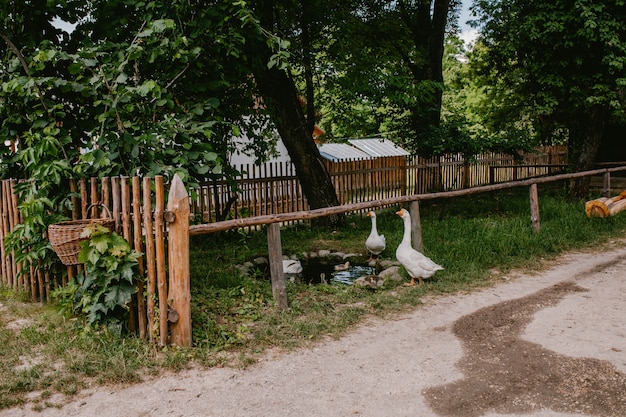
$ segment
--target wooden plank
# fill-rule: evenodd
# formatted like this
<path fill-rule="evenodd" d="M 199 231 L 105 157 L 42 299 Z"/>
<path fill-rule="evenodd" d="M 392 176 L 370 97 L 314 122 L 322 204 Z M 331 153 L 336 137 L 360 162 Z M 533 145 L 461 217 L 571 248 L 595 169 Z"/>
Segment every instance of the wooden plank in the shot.
<path fill-rule="evenodd" d="M 44 283 L 43 273 L 42 269 L 38 269 L 37 271 L 37 275 L 39 294 L 39 301 L 44 304 L 46 297 Z"/>
<path fill-rule="evenodd" d="M 115 227 L 116 231 L 120 231 L 122 226 L 120 216 L 121 208 L 120 182 L 120 177 L 112 177 L 111 180 L 112 207 L 111 210 L 113 218 L 115 221 Z"/>
<path fill-rule="evenodd" d="M 15 186 L 18 180 L 12 179 L 9 181 L 11 200 L 11 208 L 13 211 L 13 220 L 14 222 L 13 229 L 19 224 L 23 223 L 19 209 L 18 196 L 15 190 Z M 17 289 L 28 291 L 29 287 L 28 289 L 25 285 L 23 274 L 18 274 L 22 267 L 21 263 L 17 263 L 15 260 L 15 252 L 12 252 L 13 266 L 13 272 L 17 279 Z"/>
<path fill-rule="evenodd" d="M 146 309 L 148 326 L 148 339 L 153 342 L 156 337 L 156 328 L 155 301 L 157 296 L 156 291 L 156 257 L 154 236 L 153 223 L 153 219 L 151 193 L 151 179 L 147 177 L 143 177 L 143 219 L 145 234 L 145 255 L 147 274 L 147 290 L 146 294 L 147 300 L 147 305 Z"/>
<path fill-rule="evenodd" d="M 88 197 L 87 182 L 85 178 L 81 178 L 83 179 L 80 179 L 80 192 L 81 198 L 80 202 L 81 206 L 81 215 L 80 219 L 86 219 L 87 215 Z"/>
<path fill-rule="evenodd" d="M 131 248 L 133 240 L 131 232 L 131 202 L 129 182 L 129 177 L 120 177 L 121 195 L 121 208 L 122 230 L 124 239 L 128 242 Z M 138 317 L 136 295 L 133 295 L 131 305 L 129 309 L 129 331 L 136 334 L 138 325 Z"/>
<path fill-rule="evenodd" d="M 100 200 L 105 207 L 109 208 L 110 206 L 110 178 L 108 177 L 104 177 L 102 178 L 101 179 L 101 195 Z M 101 213 L 102 218 L 107 216 L 107 215 L 106 211 L 105 211 Z"/>
<path fill-rule="evenodd" d="M 167 295 L 165 242 L 164 219 L 163 219 L 165 204 L 165 197 L 163 176 L 155 176 L 156 200 L 154 215 L 155 219 L 155 237 L 157 282 L 158 292 L 159 320 L 159 334 L 160 338 L 159 342 L 161 346 L 167 345 L 168 337 L 168 320 L 167 322 L 168 308 Z"/>
<path fill-rule="evenodd" d="M 131 228 L 131 221 L 130 217 L 131 213 L 129 178 L 127 177 L 120 177 L 121 195 L 121 212 L 122 230 L 123 236 L 127 242 L 132 243 Z"/>
<path fill-rule="evenodd" d="M 10 199 L 11 201 L 9 181 L 7 180 L 2 181 L 2 193 L 3 197 L 2 202 L 2 217 L 4 236 L 8 236 L 11 232 L 10 219 Z M 3 272 L 5 275 L 7 284 L 10 288 L 15 289 L 13 279 L 14 276 L 13 271 L 13 265 L 11 253 L 8 250 L 8 248 L 4 247 L 4 238 L 3 240 L 3 245 L 4 249 L 3 258 Z"/>
<path fill-rule="evenodd" d="M 90 205 L 94 205 L 100 202 L 98 194 L 98 186 L 97 188 L 98 181 L 98 177 L 90 177 L 90 186 L 91 196 Z M 99 217 L 98 207 L 94 206 L 91 211 L 92 212 L 87 214 L 93 219 Z"/>
<path fill-rule="evenodd" d="M 190 306 L 191 297 L 190 288 L 189 235 L 189 197 L 180 177 L 176 174 L 172 180 L 167 207 L 169 219 L 168 224 L 168 248 L 169 266 L 168 303 L 170 303 L 170 309 L 168 316 L 170 322 L 171 338 L 171 344 L 187 347 L 192 345 L 191 311 Z"/>
<path fill-rule="evenodd" d="M 141 187 L 140 178 L 136 176 L 132 178 L 132 206 L 133 232 L 134 240 L 133 249 L 138 252 L 143 253 L 142 232 L 141 199 Z M 144 289 L 144 281 L 145 273 L 144 262 L 145 254 L 138 258 L 138 273 L 141 278 L 137 284 L 137 299 L 138 325 L 139 335 L 141 339 L 146 339 L 147 318 Z"/>
<path fill-rule="evenodd" d="M 8 223 L 7 202 L 7 197 L 5 189 L 5 182 L 8 180 L 2 180 L 0 183 L 0 210 L 1 214 L 0 223 L 0 248 L 2 281 L 4 285 L 10 286 L 9 272 L 10 265 L 10 261 L 6 255 L 5 243 L 5 238 L 9 232 L 7 227 Z"/>
<path fill-rule="evenodd" d="M 11 186 L 11 182 L 10 180 L 5 183 L 7 200 L 7 206 L 9 226 L 8 228 L 9 234 L 13 231 L 16 224 L 15 214 L 13 208 L 13 194 Z M 15 261 L 15 252 L 11 250 L 11 253 L 6 255 L 10 257 L 10 267 L 11 271 L 10 273 L 12 285 L 11 288 L 17 291 L 18 287 L 18 279 Z"/>

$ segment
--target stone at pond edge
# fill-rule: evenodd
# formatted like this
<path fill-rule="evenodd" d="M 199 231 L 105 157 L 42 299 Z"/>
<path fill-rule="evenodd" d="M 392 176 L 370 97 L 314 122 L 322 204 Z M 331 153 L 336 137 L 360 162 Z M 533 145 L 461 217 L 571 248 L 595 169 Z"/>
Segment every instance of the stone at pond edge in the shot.
<path fill-rule="evenodd" d="M 384 278 L 383 278 L 378 275 L 368 275 L 366 276 L 360 277 L 355 280 L 354 283 L 355 286 L 363 288 L 368 288 L 377 289 L 381 287 L 385 282 Z"/>
<path fill-rule="evenodd" d="M 400 267 L 398 266 L 393 266 L 383 270 L 378 274 L 383 280 L 388 279 L 392 279 L 396 281 L 400 281 L 404 280 L 400 272 Z"/>

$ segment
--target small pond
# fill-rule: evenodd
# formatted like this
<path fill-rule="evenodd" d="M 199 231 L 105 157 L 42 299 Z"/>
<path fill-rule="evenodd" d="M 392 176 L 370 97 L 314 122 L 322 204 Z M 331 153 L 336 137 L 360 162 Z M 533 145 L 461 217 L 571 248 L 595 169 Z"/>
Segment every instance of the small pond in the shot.
<path fill-rule="evenodd" d="M 302 272 L 298 274 L 286 274 L 287 279 L 299 280 L 304 283 L 311 284 L 318 284 L 322 283 L 352 285 L 357 278 L 367 275 L 376 274 L 376 268 L 364 265 L 355 265 L 340 263 L 334 263 L 328 259 L 322 260 L 316 258 L 302 261 Z M 336 270 L 338 266 L 340 270 Z"/>

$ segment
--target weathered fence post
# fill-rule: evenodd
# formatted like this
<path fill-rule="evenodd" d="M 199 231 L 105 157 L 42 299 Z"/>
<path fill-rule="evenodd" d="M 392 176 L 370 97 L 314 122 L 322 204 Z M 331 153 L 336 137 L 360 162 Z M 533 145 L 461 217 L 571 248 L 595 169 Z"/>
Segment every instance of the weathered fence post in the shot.
<path fill-rule="evenodd" d="M 271 279 L 273 296 L 275 301 L 276 307 L 282 310 L 286 309 L 288 307 L 288 303 L 286 291 L 286 285 L 284 275 L 282 260 L 282 246 L 280 234 L 280 225 L 277 223 L 272 223 L 268 225 L 267 233 L 268 235 L 268 249 Z"/>
<path fill-rule="evenodd" d="M 188 194 L 180 177 L 175 174 L 170 189 L 166 217 L 168 225 L 169 284 L 168 303 L 169 307 L 168 320 L 170 324 L 171 344 L 182 346 L 191 346 L 192 340 L 190 300 L 191 302 L 190 287 L 189 232 L 189 220 L 190 210 Z"/>
<path fill-rule="evenodd" d="M 410 215 L 411 219 L 412 241 L 413 247 L 417 250 L 423 253 L 424 249 L 423 244 L 421 223 L 419 205 L 419 200 L 411 201 L 409 208 Z"/>
<path fill-rule="evenodd" d="M 534 232 L 538 232 L 540 228 L 539 212 L 538 201 L 538 197 L 537 184 L 533 183 L 530 187 L 530 214 L 532 226 Z"/>
<path fill-rule="evenodd" d="M 606 172 L 604 175 L 603 186 L 603 196 L 606 198 L 610 198 L 611 185 L 610 176 L 610 172 Z"/>

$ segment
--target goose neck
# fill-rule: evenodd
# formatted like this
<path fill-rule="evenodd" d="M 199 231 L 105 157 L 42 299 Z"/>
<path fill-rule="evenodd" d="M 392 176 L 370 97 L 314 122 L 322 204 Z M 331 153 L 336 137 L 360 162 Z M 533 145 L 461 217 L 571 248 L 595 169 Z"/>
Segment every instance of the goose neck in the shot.
<path fill-rule="evenodd" d="M 402 243 L 405 244 L 410 244 L 411 242 L 411 229 L 410 218 L 408 217 L 403 217 L 404 226 L 404 230 Z"/>

